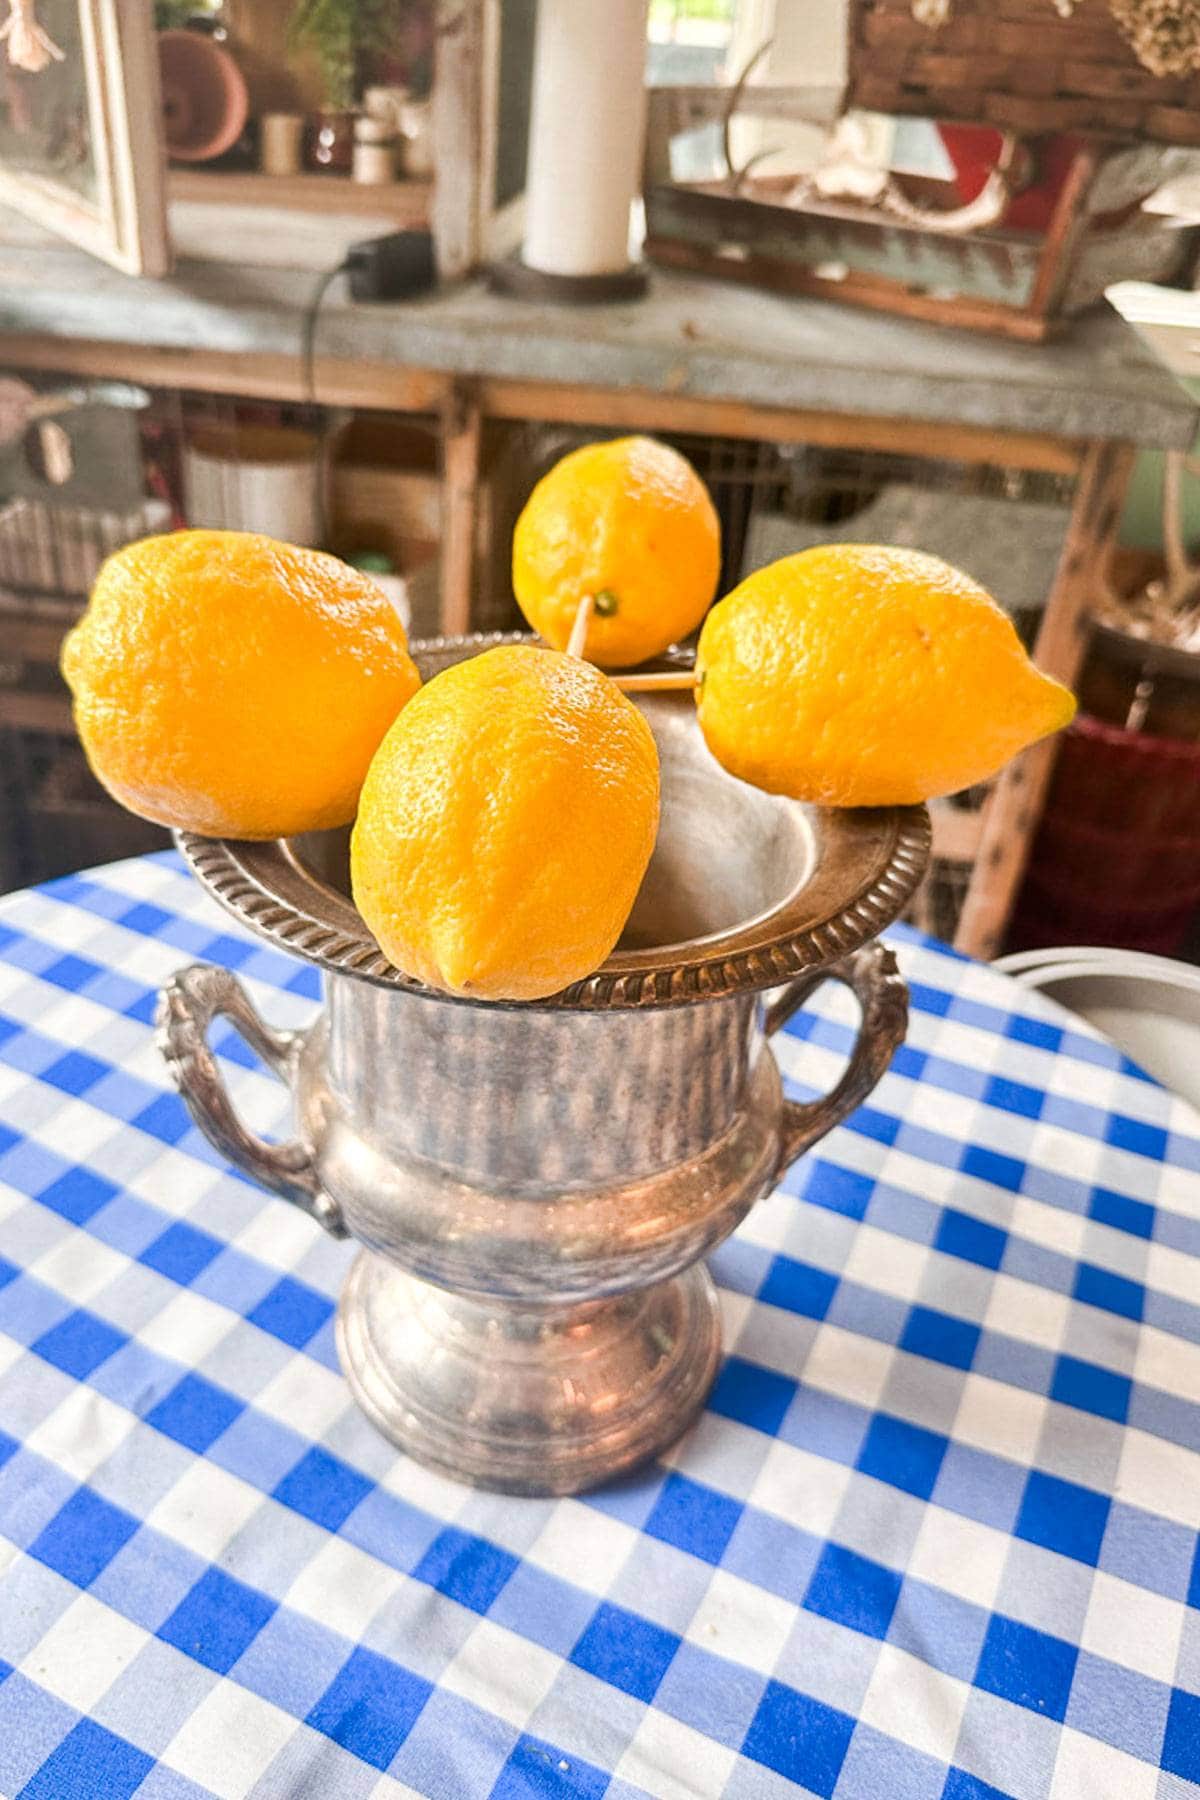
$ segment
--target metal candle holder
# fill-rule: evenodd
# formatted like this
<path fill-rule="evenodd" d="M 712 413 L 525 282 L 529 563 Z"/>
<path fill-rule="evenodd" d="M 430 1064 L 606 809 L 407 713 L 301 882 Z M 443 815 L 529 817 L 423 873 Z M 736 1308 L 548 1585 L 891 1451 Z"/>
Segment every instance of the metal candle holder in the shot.
<path fill-rule="evenodd" d="M 244 924 L 323 969 L 326 1008 L 308 1033 L 278 1033 L 263 1021 L 232 974 L 196 964 L 166 984 L 160 1005 L 160 1046 L 197 1124 L 220 1150 L 269 1189 L 363 1246 L 341 1294 L 337 1338 L 344 1372 L 361 1407 L 387 1437 L 430 1467 L 481 1487 L 526 1495 L 576 1492 L 632 1466 L 673 1442 L 702 1405 L 719 1361 L 720 1329 L 715 1288 L 702 1262 L 791 1163 L 858 1105 L 879 1079 L 904 1034 L 908 1000 L 890 952 L 873 940 L 917 886 L 929 848 L 923 808 L 829 813 L 765 794 L 727 776 L 705 749 L 689 695 L 646 695 L 641 703 L 661 752 L 663 812 L 657 847 L 621 945 L 600 970 L 549 1000 L 520 1004 L 468 1002 L 429 990 L 388 965 L 349 900 L 346 831 L 265 844 L 179 838 L 200 882 Z M 847 1069 L 831 1094 L 806 1104 L 785 1099 L 768 1040 L 819 984 L 834 978 L 856 993 L 863 1017 Z M 237 1117 L 206 1039 L 216 1015 L 225 1015 L 293 1091 L 298 1134 L 286 1144 L 260 1141 Z M 453 639 L 416 648 L 425 677 L 497 639 Z"/>

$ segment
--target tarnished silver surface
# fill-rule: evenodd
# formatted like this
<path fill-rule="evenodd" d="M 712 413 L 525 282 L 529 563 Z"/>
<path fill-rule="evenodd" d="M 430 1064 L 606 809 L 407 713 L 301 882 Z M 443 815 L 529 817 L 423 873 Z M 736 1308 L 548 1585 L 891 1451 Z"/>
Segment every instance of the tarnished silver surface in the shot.
<path fill-rule="evenodd" d="M 830 816 L 758 793 L 723 774 L 705 751 L 689 701 L 654 697 L 644 706 L 661 749 L 664 824 L 624 945 L 596 976 L 545 1002 L 512 1005 L 456 1001 L 406 979 L 383 962 L 348 899 L 343 837 L 262 846 L 182 840 L 196 873 L 239 918 L 322 964 L 327 1008 L 304 1040 L 269 1030 L 231 974 L 198 964 L 165 987 L 159 1021 L 164 1053 L 194 1117 L 213 1142 L 268 1187 L 364 1245 L 341 1297 L 338 1344 L 349 1382 L 363 1409 L 389 1438 L 435 1468 L 479 1485 L 522 1494 L 572 1492 L 631 1466 L 675 1439 L 704 1400 L 720 1350 L 715 1294 L 699 1259 L 729 1233 L 786 1166 L 856 1106 L 876 1083 L 906 1029 L 906 993 L 889 952 L 867 939 L 896 912 L 920 874 L 928 839 L 922 810 Z M 767 1038 L 824 979 L 844 980 L 858 996 L 864 1021 L 848 1068 L 831 1095 L 806 1105 L 785 1101 Z M 294 1091 L 297 1126 L 292 1142 L 268 1146 L 238 1122 L 205 1039 L 216 1014 L 227 1015 Z M 421 653 L 425 673 L 478 647 L 469 640 Z M 763 991 L 796 974 L 768 1008 Z"/>
<path fill-rule="evenodd" d="M 720 1350 L 720 1325 L 715 1287 L 702 1263 L 675 1278 L 602 1303 L 496 1312 L 450 1295 L 364 1251 L 355 1262 L 345 1288 L 338 1323 L 339 1351 L 362 1409 L 385 1435 L 446 1475 L 497 1491 L 529 1495 L 577 1492 L 635 1466 L 674 1441 L 703 1403 L 714 1377 Z"/>
<path fill-rule="evenodd" d="M 427 995 L 404 995 L 357 982 L 329 982 L 326 1081 L 337 1103 L 381 1150 L 399 1160 L 423 1159 L 449 1175 L 491 1191 L 549 1194 L 639 1178 L 698 1155 L 735 1121 L 759 1042 L 755 995 L 736 995 L 719 1004 L 606 1013 L 558 1009 L 449 1006 Z"/>

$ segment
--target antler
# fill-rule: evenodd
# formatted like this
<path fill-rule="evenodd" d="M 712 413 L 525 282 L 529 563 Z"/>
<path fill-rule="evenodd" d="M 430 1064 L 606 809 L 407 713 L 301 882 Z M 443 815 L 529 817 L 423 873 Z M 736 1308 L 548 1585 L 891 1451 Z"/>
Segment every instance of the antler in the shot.
<path fill-rule="evenodd" d="M 728 182 L 731 193 L 737 194 L 754 166 L 773 153 L 771 147 L 753 154 L 740 168 L 735 168 L 732 155 L 731 124 L 750 75 L 773 44 L 773 37 L 768 37 L 759 45 L 746 62 L 729 91 L 722 113 L 722 148 L 728 174 Z"/>

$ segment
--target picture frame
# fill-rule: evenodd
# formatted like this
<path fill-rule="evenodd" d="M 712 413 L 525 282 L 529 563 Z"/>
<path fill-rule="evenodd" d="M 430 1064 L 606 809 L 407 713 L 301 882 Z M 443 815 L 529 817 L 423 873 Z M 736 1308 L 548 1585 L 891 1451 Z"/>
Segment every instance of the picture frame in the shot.
<path fill-rule="evenodd" d="M 144 0 L 38 0 L 38 22 L 60 54 L 36 72 L 14 69 L 0 43 L 0 205 L 9 207 L 128 274 L 156 276 L 169 272 L 170 258 L 158 61 L 152 9 Z"/>

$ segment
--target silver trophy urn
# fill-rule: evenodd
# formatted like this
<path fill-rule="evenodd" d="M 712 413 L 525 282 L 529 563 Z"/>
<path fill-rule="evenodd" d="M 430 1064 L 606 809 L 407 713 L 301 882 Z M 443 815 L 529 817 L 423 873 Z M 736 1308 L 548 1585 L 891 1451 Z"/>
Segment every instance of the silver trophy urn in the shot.
<path fill-rule="evenodd" d="M 576 1492 L 632 1466 L 673 1442 L 702 1406 L 720 1355 L 716 1291 L 703 1262 L 791 1163 L 858 1105 L 879 1079 L 906 1030 L 906 990 L 877 934 L 896 915 L 922 876 L 930 835 L 924 809 L 825 812 L 765 794 L 727 776 L 705 749 L 688 694 L 639 697 L 661 753 L 663 814 L 656 850 L 621 944 L 601 969 L 550 1000 L 517 1004 L 463 1001 L 425 988 L 388 965 L 349 900 L 346 831 L 260 844 L 180 837 L 183 853 L 203 885 L 245 925 L 323 969 L 326 1007 L 307 1033 L 278 1033 L 261 1019 L 233 975 L 213 965 L 192 965 L 164 987 L 159 1018 L 161 1048 L 197 1124 L 220 1150 L 269 1189 L 362 1246 L 341 1294 L 337 1337 L 344 1371 L 359 1405 L 388 1438 L 428 1466 L 478 1486 L 525 1495 Z M 852 987 L 863 1014 L 851 1060 L 832 1094 L 805 1104 L 785 1099 L 768 1039 L 826 979 Z M 266 1144 L 238 1121 L 206 1038 L 215 1016 L 224 1014 L 292 1090 L 298 1131 L 290 1143 Z M 497 640 L 461 639 L 416 647 L 425 677 Z"/>

